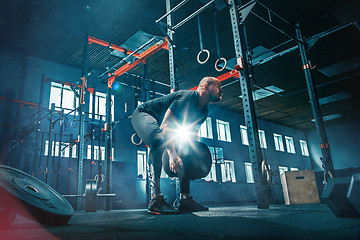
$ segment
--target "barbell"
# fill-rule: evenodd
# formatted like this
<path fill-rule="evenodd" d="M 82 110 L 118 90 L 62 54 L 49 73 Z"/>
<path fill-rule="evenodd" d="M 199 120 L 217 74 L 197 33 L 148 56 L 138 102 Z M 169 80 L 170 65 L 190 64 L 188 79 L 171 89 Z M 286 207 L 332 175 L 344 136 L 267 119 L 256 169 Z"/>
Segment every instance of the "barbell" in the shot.
<path fill-rule="evenodd" d="M 85 197 L 85 211 L 88 212 L 96 212 L 97 208 L 97 198 L 100 197 L 114 197 L 117 195 L 113 193 L 101 194 L 98 193 L 98 187 L 97 180 L 93 179 L 89 179 L 87 180 L 86 181 L 85 190 L 85 194 L 81 195 L 64 195 L 62 196 L 67 198 L 80 197 Z"/>

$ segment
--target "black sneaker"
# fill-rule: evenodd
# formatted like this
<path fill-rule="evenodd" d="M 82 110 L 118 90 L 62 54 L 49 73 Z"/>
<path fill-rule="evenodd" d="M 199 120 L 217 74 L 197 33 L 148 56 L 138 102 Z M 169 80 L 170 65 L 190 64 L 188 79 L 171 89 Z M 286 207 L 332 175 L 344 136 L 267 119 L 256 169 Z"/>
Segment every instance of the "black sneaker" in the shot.
<path fill-rule="evenodd" d="M 165 200 L 163 195 L 160 196 L 150 201 L 150 205 L 148 209 L 148 213 L 153 214 L 175 214 L 179 213 L 179 211 L 168 204 Z"/>
<path fill-rule="evenodd" d="M 185 199 L 176 200 L 174 203 L 174 205 L 179 211 L 186 212 L 191 212 L 208 211 L 209 209 L 209 208 L 202 205 L 197 202 L 190 196 Z"/>

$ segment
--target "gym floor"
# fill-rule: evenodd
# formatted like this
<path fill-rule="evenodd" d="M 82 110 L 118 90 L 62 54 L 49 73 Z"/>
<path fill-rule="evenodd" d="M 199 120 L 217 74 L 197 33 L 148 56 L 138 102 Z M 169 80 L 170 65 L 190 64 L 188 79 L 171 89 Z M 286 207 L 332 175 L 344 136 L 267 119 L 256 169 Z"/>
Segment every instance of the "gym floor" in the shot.
<path fill-rule="evenodd" d="M 114 239 L 175 239 L 187 240 L 192 239 L 200 240 L 205 239 L 309 239 L 360 239 L 360 218 L 337 218 L 325 204 L 312 204 L 310 205 L 271 205 L 269 209 L 257 209 L 256 205 L 246 206 L 210 207 L 210 211 L 190 214 L 168 215 L 149 215 L 145 209 L 127 210 L 98 211 L 94 213 L 75 212 L 66 226 L 55 227 L 42 225 L 18 215 L 10 228 L 0 229 L 0 239 L 44 239 L 48 240 L 59 239 L 101 239 L 105 240 Z"/>

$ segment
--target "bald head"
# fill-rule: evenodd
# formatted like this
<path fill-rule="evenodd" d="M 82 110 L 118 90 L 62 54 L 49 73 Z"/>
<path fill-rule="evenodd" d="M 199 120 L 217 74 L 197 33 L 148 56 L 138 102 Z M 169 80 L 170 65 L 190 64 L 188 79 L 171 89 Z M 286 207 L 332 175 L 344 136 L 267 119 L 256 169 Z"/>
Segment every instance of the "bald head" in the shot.
<path fill-rule="evenodd" d="M 208 86 L 213 84 L 216 83 L 216 84 L 220 81 L 217 78 L 213 77 L 204 77 L 200 82 L 198 86 L 198 88 L 205 88 L 205 84 L 206 85 Z"/>
<path fill-rule="evenodd" d="M 222 97 L 222 93 L 220 81 L 217 78 L 213 77 L 204 77 L 200 82 L 197 90 L 199 93 L 200 97 L 202 100 L 203 104 L 207 104 L 211 102 L 213 103 L 218 102 L 220 101 Z"/>

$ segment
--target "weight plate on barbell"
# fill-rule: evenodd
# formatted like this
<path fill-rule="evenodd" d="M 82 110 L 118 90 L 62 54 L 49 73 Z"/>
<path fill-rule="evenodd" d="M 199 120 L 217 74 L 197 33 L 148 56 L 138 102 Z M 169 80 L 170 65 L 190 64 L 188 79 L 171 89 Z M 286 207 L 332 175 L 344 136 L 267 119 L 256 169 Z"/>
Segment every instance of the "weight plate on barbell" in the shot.
<path fill-rule="evenodd" d="M 65 225 L 73 214 L 73 209 L 69 202 L 59 193 L 48 185 L 32 176 L 26 173 L 11 167 L 0 165 L 0 185 L 6 192 L 22 201 L 29 212 L 35 219 L 41 223 L 49 225 Z"/>
<path fill-rule="evenodd" d="M 95 180 L 87 180 L 86 183 L 86 191 L 85 196 L 86 202 L 86 206 L 85 208 L 86 212 L 96 212 L 97 208 L 97 181 Z"/>

